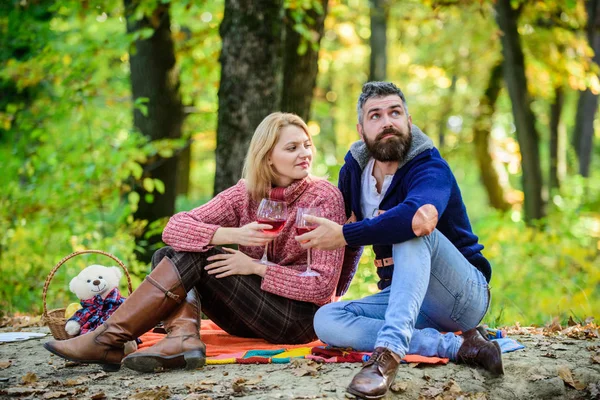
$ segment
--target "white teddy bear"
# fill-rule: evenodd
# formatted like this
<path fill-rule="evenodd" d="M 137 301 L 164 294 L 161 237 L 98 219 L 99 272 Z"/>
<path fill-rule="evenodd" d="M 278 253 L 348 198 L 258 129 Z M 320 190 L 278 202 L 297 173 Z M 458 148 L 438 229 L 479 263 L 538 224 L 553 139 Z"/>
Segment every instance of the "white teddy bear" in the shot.
<path fill-rule="evenodd" d="M 68 320 L 65 326 L 65 330 L 70 336 L 74 336 L 92 331 L 105 322 L 110 316 L 126 299 L 120 295 L 118 287 L 122 274 L 121 269 L 115 266 L 90 265 L 84 269 L 75 277 L 71 281 L 69 286 L 70 290 L 80 299 L 81 308 Z M 137 349 L 136 341 L 132 341 L 125 344 L 125 353 L 127 354 Z"/>
<path fill-rule="evenodd" d="M 108 267 L 100 265 L 90 265 L 83 270 L 75 277 L 71 281 L 69 286 L 70 290 L 80 299 L 82 308 L 77 311 L 66 323 L 65 329 L 68 334 L 73 336 L 86 333 L 91 330 L 93 330 L 107 319 L 117 308 L 124 300 L 118 290 L 118 285 L 122 275 L 120 268 L 114 266 Z"/>

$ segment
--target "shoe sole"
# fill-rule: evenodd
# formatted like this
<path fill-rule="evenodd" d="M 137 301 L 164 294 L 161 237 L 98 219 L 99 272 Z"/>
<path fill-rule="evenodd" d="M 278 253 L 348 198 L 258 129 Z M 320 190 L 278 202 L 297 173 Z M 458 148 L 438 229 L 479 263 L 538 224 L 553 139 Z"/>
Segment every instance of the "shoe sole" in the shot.
<path fill-rule="evenodd" d="M 387 393 L 387 392 L 381 395 L 373 396 L 369 396 L 359 392 L 347 386 L 346 391 L 349 393 L 353 395 L 363 399 L 374 400 L 383 398 Z"/>
<path fill-rule="evenodd" d="M 170 356 L 165 356 L 157 354 L 139 354 L 137 355 L 134 353 L 126 357 L 123 361 L 123 365 L 128 368 L 140 372 L 152 372 L 164 370 L 177 369 L 195 370 L 205 365 L 206 360 L 204 352 L 198 350 Z"/>
<path fill-rule="evenodd" d="M 66 360 L 73 362 L 89 364 L 96 364 L 100 365 L 105 372 L 116 372 L 120 370 L 122 364 L 108 364 L 95 360 L 86 360 L 76 359 L 66 356 L 50 346 L 48 342 L 43 344 L 44 348 L 53 354 L 58 356 Z"/>

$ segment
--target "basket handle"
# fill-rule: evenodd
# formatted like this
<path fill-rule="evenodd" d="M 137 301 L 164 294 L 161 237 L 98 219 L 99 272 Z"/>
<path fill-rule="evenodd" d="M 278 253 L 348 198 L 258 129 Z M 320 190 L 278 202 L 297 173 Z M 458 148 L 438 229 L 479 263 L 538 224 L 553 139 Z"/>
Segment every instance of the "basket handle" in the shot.
<path fill-rule="evenodd" d="M 50 283 L 52 279 L 57 271 L 65 262 L 78 255 L 89 253 L 92 253 L 104 255 L 116 261 L 123 270 L 126 276 L 128 287 L 129 294 L 131 294 L 133 290 L 130 276 L 128 271 L 123 262 L 113 255 L 109 253 L 99 250 L 84 250 L 80 251 L 76 251 L 65 257 L 56 264 L 47 277 L 44 285 L 43 292 L 43 317 L 48 318 L 46 301 L 47 291 Z"/>

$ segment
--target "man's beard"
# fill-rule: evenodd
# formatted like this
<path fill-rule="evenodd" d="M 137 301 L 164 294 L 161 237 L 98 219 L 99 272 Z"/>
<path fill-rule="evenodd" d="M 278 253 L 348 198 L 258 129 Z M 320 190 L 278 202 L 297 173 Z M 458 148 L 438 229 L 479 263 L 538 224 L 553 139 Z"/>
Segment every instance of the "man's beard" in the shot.
<path fill-rule="evenodd" d="M 412 128 L 409 123 L 406 134 L 401 132 L 395 128 L 390 127 L 381 132 L 373 141 L 369 141 L 365 136 L 364 140 L 365 144 L 370 154 L 375 160 L 383 162 L 389 162 L 396 161 L 401 162 L 405 160 L 412 142 Z M 390 134 L 394 135 L 394 137 L 389 137 L 382 141 L 383 137 Z"/>

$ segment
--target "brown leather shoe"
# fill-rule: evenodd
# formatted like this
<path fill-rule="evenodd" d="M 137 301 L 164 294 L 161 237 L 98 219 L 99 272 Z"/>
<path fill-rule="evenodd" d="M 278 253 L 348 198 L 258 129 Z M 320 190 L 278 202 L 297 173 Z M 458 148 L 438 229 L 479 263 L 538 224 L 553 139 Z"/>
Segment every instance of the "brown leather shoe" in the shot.
<path fill-rule="evenodd" d="M 474 328 L 463 333 L 462 336 L 464 341 L 457 354 L 457 362 L 473 366 L 477 366 L 481 367 L 495 375 L 503 375 L 504 371 L 502 361 L 500 345 L 495 341 L 490 341 L 484 338 L 478 329 Z"/>
<path fill-rule="evenodd" d="M 115 371 L 120 369 L 122 359 L 124 355 L 124 344 L 136 338 L 149 330 L 161 320 L 165 318 L 173 312 L 186 296 L 186 292 L 177 269 L 169 258 L 164 258 L 142 283 L 110 317 L 105 323 L 92 332 L 65 341 L 50 341 L 44 344 L 45 348 L 51 352 L 70 361 L 102 364 L 105 371 Z"/>
<path fill-rule="evenodd" d="M 153 372 L 159 370 L 184 368 L 189 370 L 201 367 L 205 364 L 205 356 L 206 346 L 200 339 L 200 309 L 194 289 L 189 291 L 185 302 L 163 322 L 165 328 L 167 332 L 167 336 L 151 347 L 139 350 L 129 355 L 123 359 L 123 366 L 141 372 Z"/>
<path fill-rule="evenodd" d="M 370 359 L 364 363 L 360 372 L 355 375 L 347 389 L 348 392 L 359 397 L 369 399 L 378 399 L 384 396 L 393 382 L 397 373 L 400 360 L 400 356 L 385 347 L 378 347 L 373 352 Z"/>

